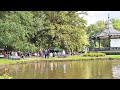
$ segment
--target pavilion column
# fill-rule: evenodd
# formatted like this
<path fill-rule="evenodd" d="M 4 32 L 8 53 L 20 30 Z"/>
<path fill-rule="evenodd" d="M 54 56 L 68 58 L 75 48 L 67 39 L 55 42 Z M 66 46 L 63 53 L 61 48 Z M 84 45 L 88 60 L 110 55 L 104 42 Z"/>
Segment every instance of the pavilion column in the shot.
<path fill-rule="evenodd" d="M 100 48 L 100 37 L 99 39 L 99 50 Z"/>
<path fill-rule="evenodd" d="M 96 38 L 94 41 L 94 49 L 96 46 Z"/>
<path fill-rule="evenodd" d="M 110 41 L 111 37 L 109 35 L 109 51 L 110 49 Z"/>
<path fill-rule="evenodd" d="M 95 40 L 92 41 L 93 45 L 92 49 L 94 49 L 95 44 Z"/>

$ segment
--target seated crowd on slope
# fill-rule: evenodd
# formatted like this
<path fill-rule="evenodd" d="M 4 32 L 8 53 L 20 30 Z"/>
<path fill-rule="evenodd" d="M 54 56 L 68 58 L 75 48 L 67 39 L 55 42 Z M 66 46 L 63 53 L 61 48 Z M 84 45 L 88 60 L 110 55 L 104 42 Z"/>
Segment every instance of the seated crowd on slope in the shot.
<path fill-rule="evenodd" d="M 66 57 L 68 55 L 79 55 L 82 53 L 80 52 L 66 52 L 65 50 L 59 51 L 52 51 L 48 49 L 42 50 L 41 49 L 37 52 L 27 52 L 13 51 L 3 51 L 3 49 L 0 53 L 0 58 L 6 58 L 10 59 L 14 58 L 18 59 L 17 58 L 19 59 L 20 58 L 32 57 L 30 56 L 39 57 L 47 58 L 52 57 L 57 57 L 55 56 L 60 57 Z"/>
<path fill-rule="evenodd" d="M 45 50 L 40 50 L 37 52 L 24 52 L 16 51 L 18 52 L 14 51 L 2 52 L 3 57 L 6 58 L 18 57 L 19 59 L 19 57 L 22 58 L 34 56 L 37 57 L 41 57 L 45 58 L 58 56 L 61 57 L 65 57 L 66 55 L 66 53 L 64 49 L 62 52 L 50 52 L 48 48 L 48 51 L 47 49 Z"/>

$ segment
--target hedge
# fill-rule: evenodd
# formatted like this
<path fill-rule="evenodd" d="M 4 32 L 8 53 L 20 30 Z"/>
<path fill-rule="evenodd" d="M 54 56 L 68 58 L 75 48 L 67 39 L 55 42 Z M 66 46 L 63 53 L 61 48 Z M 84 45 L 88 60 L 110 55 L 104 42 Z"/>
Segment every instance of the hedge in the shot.
<path fill-rule="evenodd" d="M 120 55 L 120 52 L 105 52 L 107 56 L 108 55 Z"/>
<path fill-rule="evenodd" d="M 88 53 L 105 53 L 107 55 L 120 55 L 120 51 L 91 51 Z"/>
<path fill-rule="evenodd" d="M 104 53 L 86 53 L 84 54 L 83 55 L 83 56 L 88 57 L 102 57 L 107 55 Z"/>

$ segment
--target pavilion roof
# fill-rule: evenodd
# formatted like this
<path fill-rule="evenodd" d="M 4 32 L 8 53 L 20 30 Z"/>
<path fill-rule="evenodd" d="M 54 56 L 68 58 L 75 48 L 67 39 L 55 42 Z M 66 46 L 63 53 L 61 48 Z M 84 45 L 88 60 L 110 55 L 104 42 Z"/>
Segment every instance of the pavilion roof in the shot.
<path fill-rule="evenodd" d="M 113 38 L 120 37 L 120 31 L 117 30 L 113 28 L 112 23 L 113 22 L 108 21 L 104 30 L 96 34 L 95 37 L 104 38 L 108 38 L 109 37 Z"/>
<path fill-rule="evenodd" d="M 106 29 L 104 30 L 100 33 L 95 36 L 97 37 L 103 37 L 116 36 L 120 35 L 120 31 L 113 29 Z"/>

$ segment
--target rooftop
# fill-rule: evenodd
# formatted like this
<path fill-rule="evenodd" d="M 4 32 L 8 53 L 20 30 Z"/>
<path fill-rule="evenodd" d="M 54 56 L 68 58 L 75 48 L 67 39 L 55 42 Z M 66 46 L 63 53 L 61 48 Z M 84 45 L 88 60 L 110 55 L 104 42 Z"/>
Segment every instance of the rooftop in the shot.
<path fill-rule="evenodd" d="M 112 22 L 109 20 L 109 14 L 108 16 L 108 21 L 106 22 L 106 26 L 104 30 L 96 34 L 95 37 L 102 38 L 110 38 L 108 37 L 114 38 L 118 38 L 119 37 L 120 39 L 120 31 L 117 30 L 113 28 Z"/>

